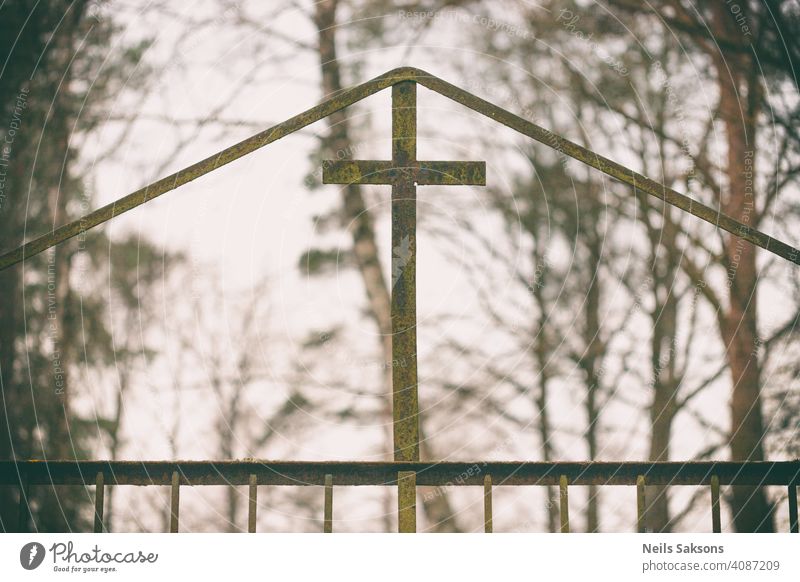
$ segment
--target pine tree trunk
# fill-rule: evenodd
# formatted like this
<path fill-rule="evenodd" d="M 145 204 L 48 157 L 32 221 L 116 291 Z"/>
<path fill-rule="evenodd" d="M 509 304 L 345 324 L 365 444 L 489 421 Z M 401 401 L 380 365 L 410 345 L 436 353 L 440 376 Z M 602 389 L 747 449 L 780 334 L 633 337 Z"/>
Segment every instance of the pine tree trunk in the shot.
<path fill-rule="evenodd" d="M 552 354 L 551 347 L 548 343 L 546 328 L 549 312 L 545 302 L 542 281 L 534 281 L 532 292 L 537 306 L 538 314 L 533 332 L 534 336 L 534 356 L 539 379 L 538 393 L 535 399 L 535 405 L 538 415 L 538 430 L 543 462 L 550 462 L 554 460 L 548 401 L 548 389 L 550 381 L 550 373 L 548 369 L 549 360 Z M 547 500 L 546 504 L 548 531 L 555 533 L 560 525 L 560 506 L 557 502 L 557 489 L 549 485 L 546 489 Z M 537 253 L 534 259 L 537 265 L 543 265 L 546 258 Z M 539 267 L 541 271 L 540 277 L 546 276 L 543 267 Z"/>
<path fill-rule="evenodd" d="M 678 321 L 678 299 L 673 288 L 678 266 L 674 254 L 672 233 L 657 229 L 649 231 L 653 251 L 652 290 L 654 308 L 650 315 L 652 325 L 651 348 L 652 402 L 650 408 L 650 436 L 649 461 L 661 462 L 670 461 L 671 429 L 677 410 L 676 401 L 680 380 L 676 375 L 676 341 Z M 669 486 L 647 486 L 645 496 L 646 500 L 645 521 L 647 530 L 666 533 L 672 531 L 668 499 Z"/>
<path fill-rule="evenodd" d="M 674 416 L 672 411 L 674 404 L 667 386 L 661 386 L 654 389 L 654 396 L 650 411 L 651 421 L 651 430 L 649 460 L 655 462 L 669 461 L 670 449 L 671 429 Z M 671 531 L 671 524 L 668 501 L 668 486 L 647 486 L 645 495 L 646 503 L 645 521 L 647 529 L 654 532 L 667 533 Z"/>
<path fill-rule="evenodd" d="M 756 247 L 734 236 L 726 235 L 723 252 L 728 272 L 729 302 L 720 334 L 725 344 L 732 382 L 730 447 L 732 461 L 759 461 L 764 459 L 764 431 L 761 400 L 760 369 L 756 347 L 758 343 L 757 320 L 757 288 Z M 756 117 L 760 104 L 760 81 L 755 72 L 756 66 L 747 52 L 740 55 L 716 55 L 715 64 L 720 94 L 720 115 L 726 131 L 728 191 L 721 202 L 724 213 L 745 224 L 755 221 L 754 185 L 756 149 Z M 740 532 L 774 532 L 772 508 L 762 487 L 734 487 L 731 505 L 736 529 Z M 727 35 L 736 34 L 725 6 L 718 6 L 714 13 L 715 33 Z"/>

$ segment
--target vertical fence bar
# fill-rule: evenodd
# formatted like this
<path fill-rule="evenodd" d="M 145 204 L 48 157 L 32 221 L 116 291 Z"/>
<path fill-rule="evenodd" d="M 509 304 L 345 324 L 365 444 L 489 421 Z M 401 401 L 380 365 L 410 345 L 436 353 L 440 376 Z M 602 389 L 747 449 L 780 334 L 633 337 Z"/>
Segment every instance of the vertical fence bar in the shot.
<path fill-rule="evenodd" d="M 645 493 L 645 478 L 642 474 L 637 477 L 637 532 L 640 533 L 645 533 L 646 529 L 645 520 L 645 510 L 646 506 Z"/>
<path fill-rule="evenodd" d="M 798 510 L 797 489 L 797 485 L 791 483 L 788 487 L 789 517 L 790 523 L 790 533 L 800 533 L 800 525 L 798 522 Z"/>
<path fill-rule="evenodd" d="M 711 475 L 711 484 L 712 518 L 712 529 L 713 533 L 721 533 L 720 499 L 720 488 L 719 477 L 716 475 Z"/>
<path fill-rule="evenodd" d="M 30 509 L 29 502 L 30 488 L 28 476 L 26 471 L 20 473 L 19 499 L 18 506 L 18 519 L 17 528 L 18 532 L 23 533 L 28 532 L 28 527 L 30 520 Z"/>
<path fill-rule="evenodd" d="M 559 480 L 560 500 L 560 511 L 561 533 L 570 533 L 569 516 L 568 491 L 568 479 L 566 475 L 561 475 Z"/>
<path fill-rule="evenodd" d="M 95 504 L 94 527 L 94 533 L 103 533 L 104 497 L 104 475 L 102 471 L 97 473 L 95 485 Z"/>
<path fill-rule="evenodd" d="M 324 510 L 323 533 L 332 533 L 333 529 L 332 528 L 333 494 L 333 482 L 332 475 L 329 474 L 325 475 L 324 496 Z"/>
<path fill-rule="evenodd" d="M 179 529 L 179 512 L 180 490 L 180 477 L 178 472 L 174 471 L 172 475 L 171 494 L 171 506 L 170 529 L 170 533 L 178 533 Z"/>
<path fill-rule="evenodd" d="M 248 522 L 248 533 L 256 533 L 257 507 L 257 477 L 254 473 L 249 476 L 249 499 Z"/>
<path fill-rule="evenodd" d="M 416 532 L 416 473 L 412 471 L 403 471 L 398 473 L 398 531 L 401 533 L 412 533 Z"/>
<path fill-rule="evenodd" d="M 493 519 L 492 496 L 492 480 L 491 475 L 486 475 L 484 478 L 484 533 L 493 533 Z"/>

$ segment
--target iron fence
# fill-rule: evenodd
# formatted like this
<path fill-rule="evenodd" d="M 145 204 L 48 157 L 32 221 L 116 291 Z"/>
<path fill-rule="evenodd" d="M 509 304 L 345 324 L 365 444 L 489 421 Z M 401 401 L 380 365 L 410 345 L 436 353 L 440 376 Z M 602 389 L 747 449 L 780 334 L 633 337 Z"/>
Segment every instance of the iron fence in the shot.
<path fill-rule="evenodd" d="M 30 523 L 28 500 L 31 487 L 60 485 L 95 486 L 94 532 L 105 531 L 103 520 L 105 488 L 111 486 L 170 486 L 170 532 L 179 532 L 180 491 L 183 486 L 249 486 L 248 532 L 256 532 L 258 486 L 317 486 L 323 488 L 324 504 L 322 524 L 324 532 L 333 532 L 333 487 L 354 486 L 389 486 L 415 493 L 417 486 L 452 487 L 484 487 L 484 531 L 493 532 L 492 505 L 492 489 L 498 486 L 559 486 L 560 531 L 569 533 L 569 486 L 633 486 L 637 492 L 637 531 L 645 532 L 646 486 L 705 486 L 709 488 L 713 532 L 721 532 L 720 491 L 721 486 L 782 486 L 787 487 L 790 531 L 798 534 L 797 488 L 800 483 L 800 461 L 760 462 L 357 462 L 248 461 L 146 461 L 4 461 L 0 462 L 0 485 L 19 488 L 19 529 L 26 532 Z M 406 501 L 408 511 L 416 511 L 414 499 Z"/>

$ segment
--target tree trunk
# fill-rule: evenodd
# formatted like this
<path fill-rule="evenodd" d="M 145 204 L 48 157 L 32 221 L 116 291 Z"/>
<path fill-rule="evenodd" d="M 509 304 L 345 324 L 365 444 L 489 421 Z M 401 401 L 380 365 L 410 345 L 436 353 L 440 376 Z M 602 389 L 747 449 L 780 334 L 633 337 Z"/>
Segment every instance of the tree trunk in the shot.
<path fill-rule="evenodd" d="M 546 329 L 548 316 L 548 312 L 543 291 L 544 284 L 540 279 L 546 276 L 546 258 L 536 251 L 534 258 L 536 266 L 539 271 L 538 279 L 533 281 L 532 292 L 538 311 L 533 332 L 534 336 L 534 357 L 539 376 L 539 390 L 535 400 L 535 405 L 538 415 L 538 429 L 543 462 L 553 461 L 553 448 L 548 406 L 548 387 L 550 380 L 550 373 L 548 369 L 548 360 L 552 353 L 551 347 L 548 343 Z M 557 498 L 556 488 L 549 485 L 546 489 L 547 500 L 546 504 L 547 514 L 548 531 L 555 533 L 560 525 L 560 505 L 556 502 Z"/>
<path fill-rule="evenodd" d="M 724 241 L 724 258 L 728 272 L 729 302 L 721 332 L 731 373 L 732 384 L 730 449 L 732 461 L 759 461 L 764 459 L 764 431 L 760 390 L 760 372 L 757 348 L 758 343 L 757 320 L 757 288 L 756 247 L 734 236 L 726 235 Z M 724 213 L 745 224 L 755 221 L 754 180 L 755 175 L 756 119 L 761 97 L 760 79 L 753 73 L 757 68 L 748 53 L 738 55 L 714 55 L 720 95 L 720 115 L 726 131 L 728 192 L 721 202 Z M 733 487 L 731 505 L 736 529 L 740 532 L 774 532 L 772 508 L 762 487 Z M 714 12 L 715 32 L 729 36 L 737 32 L 725 6 L 719 5 Z"/>
<path fill-rule="evenodd" d="M 67 311 L 70 292 L 70 241 L 49 250 L 47 254 L 47 317 L 51 354 L 50 359 L 52 384 L 48 387 L 56 396 L 59 403 L 50 443 L 53 449 L 45 452 L 50 459 L 73 459 L 76 445 L 71 428 L 71 415 L 69 369 L 72 359 L 72 350 L 68 340 L 71 336 L 68 329 L 69 319 Z M 51 192 L 51 206 L 54 226 L 67 219 L 67 196 L 55 187 Z"/>
<path fill-rule="evenodd" d="M 653 401 L 650 410 L 651 430 L 649 460 L 655 462 L 669 461 L 670 451 L 671 429 L 674 418 L 674 390 L 670 390 L 665 384 L 654 388 Z M 667 533 L 671 531 L 671 523 L 668 500 L 668 486 L 647 486 L 646 493 L 645 523 L 648 531 Z"/>
<path fill-rule="evenodd" d="M 125 367 L 121 367 L 119 374 L 119 385 L 115 397 L 115 409 L 113 418 L 108 432 L 110 441 L 109 448 L 109 456 L 111 460 L 119 460 L 119 453 L 121 445 L 121 431 L 123 415 L 123 393 L 128 385 L 128 371 Z M 105 492 L 106 504 L 104 515 L 105 524 L 107 531 L 111 532 L 115 531 L 115 512 L 114 495 L 117 487 L 108 487 Z"/>
<path fill-rule="evenodd" d="M 20 311 L 20 267 L 16 267 L 0 272 L 0 312 L 0 388 L 3 398 L 3 408 L 0 412 L 0 460 L 10 460 L 20 455 L 20 451 L 14 451 L 18 442 L 16 435 L 18 428 L 10 419 L 19 419 L 20 393 L 14 372 L 15 350 L 15 343 L 18 326 L 17 316 Z M 17 530 L 17 500 L 18 491 L 11 487 L 0 487 L 0 530 L 10 532 Z M 4 250 L 12 247 L 17 241 L 10 234 L 13 229 L 2 229 L 7 235 L 0 235 L 0 245 Z"/>
<path fill-rule="evenodd" d="M 597 276 L 601 259 L 599 255 L 600 247 L 595 240 L 588 240 L 588 251 L 591 258 L 588 270 L 589 282 L 584 304 L 584 353 L 580 363 L 585 373 L 586 387 L 585 409 L 587 420 L 587 427 L 584 437 L 587 445 L 589 461 L 597 460 L 598 443 L 597 437 L 599 418 L 597 399 L 601 379 L 600 366 L 603 347 L 600 338 L 600 289 Z M 590 485 L 588 489 L 588 497 L 586 519 L 586 532 L 599 532 L 599 493 L 596 486 Z"/>
<path fill-rule="evenodd" d="M 678 319 L 678 300 L 674 288 L 678 267 L 673 249 L 673 231 L 667 232 L 661 228 L 650 228 L 649 233 L 652 252 L 652 295 L 655 309 L 649 314 L 652 324 L 651 348 L 652 402 L 650 408 L 650 422 L 651 428 L 649 454 L 649 461 L 657 462 L 670 461 L 671 429 L 677 410 L 677 391 L 681 383 L 676 370 L 676 342 Z M 668 491 L 668 486 L 647 486 L 646 491 L 645 525 L 649 531 L 666 533 L 671 531 Z"/>

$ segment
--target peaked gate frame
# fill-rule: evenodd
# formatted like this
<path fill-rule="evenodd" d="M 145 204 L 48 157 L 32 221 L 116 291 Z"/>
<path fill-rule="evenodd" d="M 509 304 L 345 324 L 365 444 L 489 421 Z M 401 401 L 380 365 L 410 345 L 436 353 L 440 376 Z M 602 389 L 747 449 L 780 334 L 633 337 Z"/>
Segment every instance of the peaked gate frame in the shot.
<path fill-rule="evenodd" d="M 392 159 L 387 161 L 340 160 L 323 162 L 323 183 L 392 185 L 392 247 L 403 251 L 392 256 L 392 358 L 405 364 L 393 367 L 394 463 L 212 462 L 34 461 L 0 461 L 0 485 L 20 486 L 20 529 L 27 527 L 27 488 L 33 484 L 88 483 L 88 476 L 95 476 L 95 531 L 103 531 L 103 492 L 106 484 L 171 484 L 172 531 L 178 531 L 179 487 L 183 484 L 249 484 L 250 492 L 249 531 L 255 531 L 257 485 L 319 484 L 325 487 L 324 531 L 332 531 L 332 493 L 335 476 L 337 485 L 397 485 L 399 532 L 416 532 L 416 485 L 482 484 L 484 488 L 485 531 L 492 531 L 491 491 L 494 483 L 504 485 L 560 485 L 561 531 L 569 531 L 567 488 L 569 484 L 611 483 L 637 485 L 638 531 L 644 531 L 644 484 L 710 484 L 713 531 L 720 531 L 719 484 L 778 485 L 789 486 L 790 531 L 798 531 L 796 486 L 800 480 L 800 461 L 727 463 L 442 463 L 430 465 L 419 462 L 416 320 L 416 189 L 418 185 L 486 185 L 485 162 L 417 161 L 416 156 L 416 88 L 419 84 L 552 148 L 630 186 L 666 202 L 796 264 L 800 264 L 799 250 L 583 147 L 423 71 L 408 67 L 396 69 L 345 91 L 288 120 L 122 198 L 0 257 L 1 271 L 313 123 L 386 88 L 392 86 Z"/>

